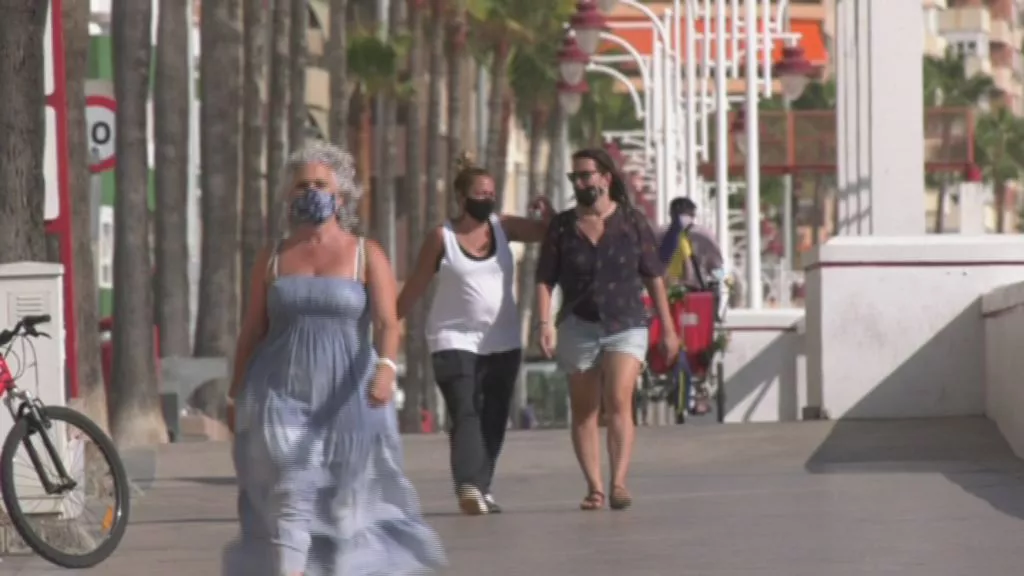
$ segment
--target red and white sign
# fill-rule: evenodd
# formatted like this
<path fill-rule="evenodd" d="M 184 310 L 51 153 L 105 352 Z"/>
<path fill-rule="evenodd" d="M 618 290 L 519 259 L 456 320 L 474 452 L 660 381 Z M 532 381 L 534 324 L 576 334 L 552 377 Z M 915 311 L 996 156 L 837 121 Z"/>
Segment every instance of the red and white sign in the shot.
<path fill-rule="evenodd" d="M 116 102 L 110 97 L 98 95 L 91 95 L 86 97 L 86 116 L 90 171 L 95 174 L 107 171 L 113 168 L 116 163 L 115 146 Z"/>

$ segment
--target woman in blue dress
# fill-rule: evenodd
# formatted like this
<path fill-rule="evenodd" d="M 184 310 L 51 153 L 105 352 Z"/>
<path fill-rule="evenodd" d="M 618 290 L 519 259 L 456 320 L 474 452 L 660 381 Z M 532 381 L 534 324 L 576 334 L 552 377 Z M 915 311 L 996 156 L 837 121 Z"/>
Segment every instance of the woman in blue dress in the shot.
<path fill-rule="evenodd" d="M 291 155 L 285 168 L 291 223 L 290 235 L 258 259 L 252 275 L 248 305 L 236 350 L 234 378 L 228 396 L 234 400 L 228 416 L 235 431 L 234 457 L 239 486 L 240 538 L 226 551 L 225 574 L 232 576 L 352 576 L 426 574 L 446 563 L 440 540 L 422 518 L 415 490 L 402 471 L 401 443 L 392 399 L 400 334 L 396 311 L 396 282 L 387 257 L 377 243 L 357 237 L 348 230 L 360 194 L 351 155 L 331 145 L 317 142 Z"/>

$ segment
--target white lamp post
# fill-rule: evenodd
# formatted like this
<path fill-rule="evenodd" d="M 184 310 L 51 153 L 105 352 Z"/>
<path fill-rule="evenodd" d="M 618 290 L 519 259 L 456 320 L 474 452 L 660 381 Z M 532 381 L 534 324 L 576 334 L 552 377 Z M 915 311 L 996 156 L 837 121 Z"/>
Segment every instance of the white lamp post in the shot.
<path fill-rule="evenodd" d="M 779 79 L 785 101 L 792 102 L 800 98 L 811 80 L 812 76 L 816 74 L 817 70 L 806 58 L 803 48 L 798 46 L 792 46 L 783 48 L 782 58 L 773 66 L 773 72 Z"/>
<path fill-rule="evenodd" d="M 596 54 L 601 38 L 601 33 L 607 30 L 606 20 L 594 0 L 580 0 L 577 5 L 577 10 L 570 19 L 570 25 L 575 32 L 577 41 L 580 47 L 586 54 L 591 55 Z"/>
<path fill-rule="evenodd" d="M 590 58 L 587 53 L 580 48 L 575 38 L 572 34 L 567 34 L 563 41 L 563 43 L 557 54 L 560 76 L 563 81 L 571 85 L 576 85 L 582 81 Z"/>
<path fill-rule="evenodd" d="M 584 80 L 576 84 L 570 84 L 563 81 L 558 83 L 558 88 L 559 102 L 566 114 L 572 116 L 578 112 L 582 104 L 582 96 L 590 89 Z"/>

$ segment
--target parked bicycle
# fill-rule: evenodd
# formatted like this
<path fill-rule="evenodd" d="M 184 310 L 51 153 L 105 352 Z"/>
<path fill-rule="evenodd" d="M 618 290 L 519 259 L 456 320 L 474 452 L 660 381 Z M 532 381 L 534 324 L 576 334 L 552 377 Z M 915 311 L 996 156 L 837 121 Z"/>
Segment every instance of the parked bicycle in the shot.
<path fill-rule="evenodd" d="M 35 327 L 50 321 L 50 315 L 24 316 L 13 329 L 0 331 L 0 394 L 13 419 L 13 426 L 0 451 L 0 491 L 9 521 L 29 548 L 50 562 L 62 567 L 76 569 L 94 566 L 108 558 L 118 546 L 125 533 L 129 519 L 130 491 L 125 468 L 111 439 L 89 418 L 69 408 L 58 406 L 47 406 L 29 391 L 17 386 L 16 382 L 30 367 L 24 354 L 17 374 L 11 370 L 11 352 L 15 341 L 23 341 L 34 357 L 32 339 L 50 336 Z M 110 498 L 109 503 L 94 503 L 92 497 Z"/>

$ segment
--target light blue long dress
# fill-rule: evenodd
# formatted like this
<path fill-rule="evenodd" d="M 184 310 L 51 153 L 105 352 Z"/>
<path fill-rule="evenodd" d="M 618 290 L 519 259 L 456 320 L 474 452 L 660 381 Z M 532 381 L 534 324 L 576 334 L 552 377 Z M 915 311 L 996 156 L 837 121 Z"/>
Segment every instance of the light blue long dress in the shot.
<path fill-rule="evenodd" d="M 238 398 L 234 456 L 239 486 L 240 539 L 226 550 L 224 572 L 230 576 L 286 576 L 300 571 L 306 576 L 353 576 L 427 574 L 446 563 L 440 538 L 423 520 L 415 490 L 403 473 L 401 442 L 393 405 L 373 409 L 368 402 L 368 393 L 378 358 L 370 341 L 369 295 L 361 281 L 339 277 L 278 276 L 268 286 L 269 331 L 248 365 L 244 388 Z"/>

